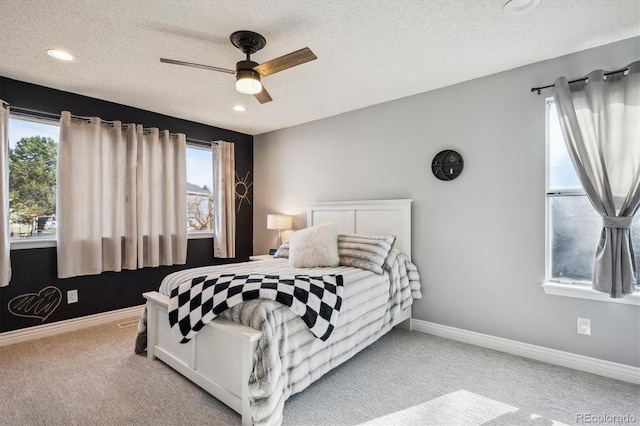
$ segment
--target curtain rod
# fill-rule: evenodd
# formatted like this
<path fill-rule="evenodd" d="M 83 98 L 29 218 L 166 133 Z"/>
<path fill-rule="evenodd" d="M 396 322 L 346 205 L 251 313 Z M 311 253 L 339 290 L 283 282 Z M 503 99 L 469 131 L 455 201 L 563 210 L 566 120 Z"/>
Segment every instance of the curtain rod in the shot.
<path fill-rule="evenodd" d="M 35 109 L 13 106 L 6 101 L 0 101 L 11 108 L 11 113 L 21 115 L 38 118 L 45 118 L 59 120 L 61 115 L 55 113 L 42 111 Z M 196 139 L 186 138 L 187 142 L 193 142 L 199 144 L 203 144 L 211 146 L 211 142 L 207 142 Z M 77 115 L 71 114 L 71 118 L 82 120 L 88 120 L 91 118 Z M 108 125 L 114 123 L 114 121 L 102 120 L 102 124 Z M 175 136 L 176 133 L 169 132 L 170 135 Z M 144 130 L 150 129 L 151 128 L 145 127 Z M 127 126 L 127 122 L 123 125 Z"/>
<path fill-rule="evenodd" d="M 27 108 L 12 106 L 8 102 L 7 104 L 10 108 L 11 113 L 14 114 L 29 116 L 39 118 L 44 118 L 60 120 L 60 114 L 51 113 Z"/>
<path fill-rule="evenodd" d="M 552 84 L 548 85 L 539 87 L 535 87 L 530 89 L 532 93 L 537 91 L 538 96 L 539 95 L 541 94 L 541 90 L 553 87 L 555 86 L 555 84 Z M 604 73 L 604 76 L 607 76 L 619 73 L 623 73 L 629 70 L 629 67 L 625 67 L 625 68 L 609 72 Z M 589 77 L 583 77 L 568 82 L 569 84 L 578 82 L 583 81 L 587 81 Z"/>
<path fill-rule="evenodd" d="M 207 141 L 196 139 L 191 138 L 187 137 L 186 140 L 186 142 L 194 144 L 201 145 L 208 147 L 214 146 L 217 145 L 217 142 Z"/>

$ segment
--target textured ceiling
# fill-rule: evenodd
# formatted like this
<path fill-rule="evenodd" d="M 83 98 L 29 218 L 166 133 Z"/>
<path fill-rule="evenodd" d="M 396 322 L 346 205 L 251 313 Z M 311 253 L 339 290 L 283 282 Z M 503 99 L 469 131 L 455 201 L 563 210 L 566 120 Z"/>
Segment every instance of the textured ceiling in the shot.
<path fill-rule="evenodd" d="M 304 0 L 217 1 L 203 0 L 2 0 L 0 8 L 0 75 L 254 135 L 354 110 L 630 37 L 640 35 L 640 0 L 541 0 L 537 8 L 522 14 L 507 14 L 501 9 L 506 0 L 386 0 L 330 1 Z M 243 29 L 259 32 L 267 39 L 266 47 L 251 57 L 260 63 L 309 46 L 319 59 L 262 79 L 275 101 L 261 105 L 253 97 L 235 92 L 233 75 L 160 63 L 159 58 L 163 57 L 233 69 L 243 54 L 229 43 L 230 33 Z M 46 56 L 47 49 L 65 48 L 78 57 L 74 63 L 61 63 Z M 241 114 L 231 109 L 237 103 L 248 107 Z"/>

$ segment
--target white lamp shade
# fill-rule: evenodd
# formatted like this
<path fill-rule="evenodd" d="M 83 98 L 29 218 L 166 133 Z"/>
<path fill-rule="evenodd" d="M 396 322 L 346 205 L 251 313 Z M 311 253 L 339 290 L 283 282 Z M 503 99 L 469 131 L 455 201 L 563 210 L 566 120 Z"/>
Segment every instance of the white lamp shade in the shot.
<path fill-rule="evenodd" d="M 288 230 L 292 229 L 292 216 L 282 215 L 269 214 L 267 217 L 267 229 L 278 230 Z"/>

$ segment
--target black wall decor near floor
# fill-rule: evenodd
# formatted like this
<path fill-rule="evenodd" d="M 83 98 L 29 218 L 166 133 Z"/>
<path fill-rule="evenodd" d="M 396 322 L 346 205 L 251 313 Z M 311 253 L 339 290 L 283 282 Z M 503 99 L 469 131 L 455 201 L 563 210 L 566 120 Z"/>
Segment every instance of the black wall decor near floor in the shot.
<path fill-rule="evenodd" d="M 100 117 L 105 120 L 118 120 L 185 134 L 189 138 L 206 141 L 224 140 L 235 144 L 236 173 L 242 181 L 236 204 L 236 257 L 232 259 L 216 259 L 213 255 L 213 243 L 211 238 L 189 239 L 186 265 L 104 273 L 97 275 L 61 279 L 57 279 L 57 260 L 55 247 L 15 250 L 11 251 L 12 278 L 9 286 L 0 288 L 0 333 L 144 304 L 143 292 L 157 290 L 162 279 L 169 273 L 186 268 L 244 261 L 252 254 L 253 222 L 253 136 L 93 98 L 6 78 L 0 76 L 0 98 L 15 107 L 30 109 L 53 114 L 66 110 L 75 115 Z M 68 303 L 67 294 L 68 290 L 77 290 L 78 299 L 77 303 Z"/>

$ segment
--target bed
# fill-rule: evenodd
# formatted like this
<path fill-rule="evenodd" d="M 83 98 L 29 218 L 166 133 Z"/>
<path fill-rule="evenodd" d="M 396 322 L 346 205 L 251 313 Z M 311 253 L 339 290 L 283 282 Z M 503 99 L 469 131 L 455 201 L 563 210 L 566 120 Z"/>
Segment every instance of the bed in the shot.
<path fill-rule="evenodd" d="M 327 372 L 346 361 L 397 325 L 411 330 L 411 306 L 413 299 L 421 297 L 417 271 L 411 261 L 411 200 L 382 200 L 374 201 L 320 202 L 308 204 L 307 227 L 332 222 L 340 234 L 395 235 L 394 247 L 385 260 L 384 273 L 380 275 L 369 270 L 346 266 L 315 268 L 291 268 L 286 258 L 198 268 L 177 272 L 165 278 L 158 291 L 143 294 L 147 301 L 145 312 L 140 322 L 138 341 L 146 334 L 146 349 L 148 359 L 158 358 L 240 414 L 243 424 L 281 424 L 284 401 L 290 396 L 304 389 Z M 172 331 L 168 320 L 171 290 L 180 284 L 199 276 L 215 276 L 228 273 L 291 276 L 300 274 L 340 276 L 343 283 L 343 306 L 331 335 L 325 340 L 316 338 L 302 320 L 287 307 L 272 300 L 251 300 L 230 308 L 208 323 L 187 343 L 180 343 Z"/>

